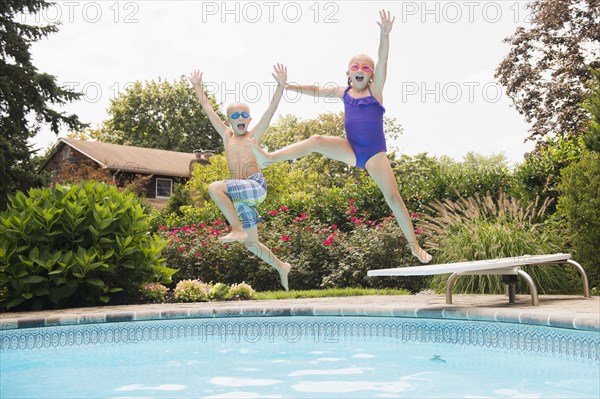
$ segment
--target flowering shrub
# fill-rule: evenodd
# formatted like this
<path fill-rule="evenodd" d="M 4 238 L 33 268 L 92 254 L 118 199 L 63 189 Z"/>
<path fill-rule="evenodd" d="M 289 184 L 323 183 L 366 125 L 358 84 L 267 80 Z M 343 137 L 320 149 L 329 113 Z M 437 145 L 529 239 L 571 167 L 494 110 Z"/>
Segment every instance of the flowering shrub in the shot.
<path fill-rule="evenodd" d="M 197 279 L 193 280 L 184 280 L 179 282 L 176 287 L 174 293 L 175 300 L 179 302 L 195 302 L 208 301 L 208 293 L 210 289 L 208 285 L 203 283 L 200 280 Z"/>
<path fill-rule="evenodd" d="M 210 290 L 208 294 L 210 300 L 221 300 L 228 299 L 230 291 L 230 287 L 227 285 L 222 283 L 218 283 L 213 286 L 210 287 Z"/>
<path fill-rule="evenodd" d="M 389 216 L 378 221 L 370 220 L 370 215 L 353 201 L 347 201 L 338 209 L 339 218 L 332 223 L 324 224 L 310 212 L 294 211 L 286 205 L 260 210 L 266 222 L 259 225 L 259 239 L 280 259 L 291 264 L 293 268 L 289 276 L 290 286 L 294 289 L 313 289 L 327 287 L 371 287 L 378 288 L 399 287 L 418 292 L 422 288 L 425 280 L 417 278 L 367 278 L 367 271 L 371 269 L 396 267 L 418 263 L 411 254 L 393 217 Z M 180 269 L 173 279 L 177 280 L 198 278 L 204 281 L 218 281 L 231 285 L 246 280 L 251 286 L 260 291 L 281 289 L 278 273 L 239 243 L 224 244 L 217 239 L 228 232 L 229 228 L 224 222 L 218 220 L 208 223 L 198 223 L 183 227 L 160 226 L 159 231 L 170 240 L 163 252 L 169 265 Z"/>
<path fill-rule="evenodd" d="M 167 291 L 168 293 L 168 288 L 160 283 L 147 283 L 141 287 L 140 291 L 143 296 L 148 299 L 152 302 L 159 303 L 165 302 L 166 296 Z"/>
<path fill-rule="evenodd" d="M 227 296 L 230 299 L 252 299 L 255 292 L 250 285 L 243 282 L 241 283 L 232 285 L 229 289 Z"/>

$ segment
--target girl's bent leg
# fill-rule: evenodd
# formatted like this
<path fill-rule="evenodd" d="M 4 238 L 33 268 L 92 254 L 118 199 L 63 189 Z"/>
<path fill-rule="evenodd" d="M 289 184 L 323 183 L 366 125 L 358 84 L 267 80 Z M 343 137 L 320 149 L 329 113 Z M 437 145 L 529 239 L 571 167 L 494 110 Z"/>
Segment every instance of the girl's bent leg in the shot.
<path fill-rule="evenodd" d="M 259 241 L 258 236 L 257 227 L 255 226 L 244 230 L 248 237 L 244 244 L 247 249 L 262 260 L 277 270 L 280 276 L 280 280 L 282 285 L 286 291 L 289 290 L 288 281 L 288 275 L 291 269 L 291 264 L 283 262 L 279 259 L 265 246 Z"/>
<path fill-rule="evenodd" d="M 254 142 L 253 150 L 259 164 L 267 165 L 273 163 L 300 158 L 314 152 L 319 153 L 331 159 L 343 162 L 351 166 L 355 166 L 356 162 L 356 158 L 353 150 L 349 143 L 346 139 L 339 137 L 315 135 L 307 139 L 288 146 L 270 153 L 266 152 Z"/>
<path fill-rule="evenodd" d="M 432 257 L 424 250 L 419 245 L 409 213 L 400 195 L 395 177 L 385 153 L 381 152 L 368 160 L 366 164 L 366 168 L 368 172 L 382 192 L 387 203 L 394 213 L 397 222 L 409 244 L 412 254 L 418 258 L 420 262 L 427 263 L 431 261 Z"/>

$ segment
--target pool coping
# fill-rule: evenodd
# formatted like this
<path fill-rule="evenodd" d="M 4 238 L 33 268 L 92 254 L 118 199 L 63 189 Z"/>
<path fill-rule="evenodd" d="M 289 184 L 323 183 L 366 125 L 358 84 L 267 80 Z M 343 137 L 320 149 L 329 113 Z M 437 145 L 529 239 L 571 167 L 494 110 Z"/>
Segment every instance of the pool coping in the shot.
<path fill-rule="evenodd" d="M 499 295 L 455 295 L 453 305 L 447 305 L 443 295 L 408 295 L 404 296 L 368 296 L 275 300 L 255 300 L 231 302 L 156 304 L 96 307 L 10 313 L 0 313 L 0 330 L 8 330 L 57 326 L 67 326 L 100 323 L 203 318 L 260 317 L 291 316 L 360 316 L 437 319 L 513 323 L 600 332 L 600 297 L 584 298 L 580 296 L 540 296 L 540 306 L 532 307 L 528 295 L 517 296 L 516 304 L 508 304 L 506 297 Z"/>

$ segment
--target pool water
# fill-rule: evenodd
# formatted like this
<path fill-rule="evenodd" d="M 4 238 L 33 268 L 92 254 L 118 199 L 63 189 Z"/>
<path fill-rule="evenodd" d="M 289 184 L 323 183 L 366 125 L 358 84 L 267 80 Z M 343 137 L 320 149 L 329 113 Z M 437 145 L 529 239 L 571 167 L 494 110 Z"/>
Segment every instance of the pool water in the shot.
<path fill-rule="evenodd" d="M 363 398 L 367 397 L 538 398 L 598 398 L 600 394 L 600 335 L 596 332 L 581 332 L 541 327 L 496 323 L 442 321 L 388 318 L 261 317 L 254 318 L 215 320 L 206 319 L 119 323 L 2 332 L 0 359 L 0 398 L 259 398 Z"/>

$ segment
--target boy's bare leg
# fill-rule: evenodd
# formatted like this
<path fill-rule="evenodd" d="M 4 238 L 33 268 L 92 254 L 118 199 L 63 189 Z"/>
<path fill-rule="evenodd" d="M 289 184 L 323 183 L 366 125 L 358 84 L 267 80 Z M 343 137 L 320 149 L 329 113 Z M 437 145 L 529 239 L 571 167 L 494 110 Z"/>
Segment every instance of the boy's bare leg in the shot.
<path fill-rule="evenodd" d="M 394 213 L 397 222 L 409 244 L 412 254 L 418 258 L 421 263 L 429 263 L 433 257 L 419 246 L 411 219 L 407 209 L 400 195 L 395 177 L 389 163 L 386 154 L 382 152 L 369 159 L 365 165 L 368 172 L 382 192 L 386 201 Z"/>
<path fill-rule="evenodd" d="M 288 281 L 288 275 L 291 269 L 291 264 L 283 262 L 279 259 L 265 246 L 259 241 L 258 236 L 257 227 L 255 226 L 245 230 L 248 237 L 244 244 L 247 249 L 279 272 L 281 283 L 285 290 L 289 290 Z"/>
<path fill-rule="evenodd" d="M 314 135 L 307 139 L 288 146 L 270 153 L 267 152 L 263 149 L 253 140 L 253 151 L 258 161 L 259 165 L 267 165 L 287 160 L 293 160 L 307 155 L 314 152 L 319 153 L 331 159 L 347 163 L 353 167 L 356 163 L 356 157 L 348 141 L 343 138 L 330 136 Z"/>
<path fill-rule="evenodd" d="M 230 233 L 220 238 L 221 241 L 226 242 L 234 242 L 232 241 L 244 242 L 247 238 L 247 234 L 244 230 L 238 215 L 237 214 L 233 203 L 227 194 L 227 187 L 225 183 L 221 181 L 211 183 L 208 189 L 209 194 L 213 200 L 217 205 L 224 215 L 229 223 L 232 229 Z"/>

